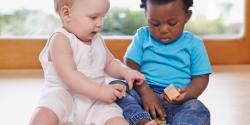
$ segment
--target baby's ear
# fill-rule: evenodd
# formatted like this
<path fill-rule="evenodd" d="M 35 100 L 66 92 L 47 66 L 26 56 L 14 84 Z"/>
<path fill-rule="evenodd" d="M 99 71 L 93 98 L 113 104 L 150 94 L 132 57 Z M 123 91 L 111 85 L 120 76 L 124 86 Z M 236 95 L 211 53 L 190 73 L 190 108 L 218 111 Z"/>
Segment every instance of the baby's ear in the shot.
<path fill-rule="evenodd" d="M 59 12 L 60 16 L 64 22 L 65 20 L 66 22 L 70 20 L 70 10 L 69 6 L 66 6 L 66 5 L 62 7 L 61 8 Z"/>
<path fill-rule="evenodd" d="M 192 15 L 192 10 L 188 10 L 186 13 L 186 17 L 185 22 L 187 23 L 191 17 Z"/>

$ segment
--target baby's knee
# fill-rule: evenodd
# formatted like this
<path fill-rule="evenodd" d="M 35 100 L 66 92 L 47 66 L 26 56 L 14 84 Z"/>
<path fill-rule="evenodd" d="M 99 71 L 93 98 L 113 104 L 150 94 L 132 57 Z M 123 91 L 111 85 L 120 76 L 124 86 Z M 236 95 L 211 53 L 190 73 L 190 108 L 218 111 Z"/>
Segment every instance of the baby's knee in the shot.
<path fill-rule="evenodd" d="M 43 111 L 47 109 L 51 110 L 56 115 L 60 122 L 62 121 L 69 116 L 72 110 L 72 107 L 74 103 L 72 95 L 66 90 L 62 88 L 50 88 L 46 90 L 45 90 L 40 99 L 39 98 L 38 107 Z"/>
<path fill-rule="evenodd" d="M 192 124 L 197 125 L 202 124 L 206 124 L 206 125 L 210 123 L 210 111 L 208 109 L 203 103 L 196 99 L 191 99 L 193 100 L 190 100 L 184 103 L 183 107 L 181 108 L 183 109 L 179 115 L 181 117 L 182 117 L 180 121 L 193 121 Z"/>
<path fill-rule="evenodd" d="M 46 124 L 58 124 L 59 122 L 59 120 L 57 116 L 51 109 L 44 107 L 40 107 L 36 108 L 36 109 L 33 115 L 29 124 L 30 125 L 35 125 L 43 123 Z"/>
<path fill-rule="evenodd" d="M 124 118 L 120 117 L 115 117 L 110 119 L 104 124 L 107 125 L 118 125 L 116 124 L 123 125 L 129 125 L 128 120 L 127 122 Z"/>
<path fill-rule="evenodd" d="M 207 115 L 210 116 L 210 112 L 206 106 L 200 101 L 196 99 L 192 99 L 184 103 L 184 108 L 188 110 L 202 112 L 202 113 Z"/>
<path fill-rule="evenodd" d="M 46 107 L 37 107 L 35 111 L 35 114 L 37 114 L 41 116 L 46 116 L 47 117 L 51 116 L 52 118 L 55 117 L 56 117 L 55 111 L 54 113 L 51 109 L 50 109 Z"/>

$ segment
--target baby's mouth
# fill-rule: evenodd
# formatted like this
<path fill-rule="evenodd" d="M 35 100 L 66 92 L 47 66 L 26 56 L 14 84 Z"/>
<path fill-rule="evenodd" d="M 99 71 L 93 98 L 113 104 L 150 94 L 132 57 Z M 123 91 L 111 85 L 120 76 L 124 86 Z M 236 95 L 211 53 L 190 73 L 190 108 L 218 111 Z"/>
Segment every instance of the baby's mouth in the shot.
<path fill-rule="evenodd" d="M 92 32 L 90 33 L 92 34 L 96 34 L 98 32 L 94 31 Z"/>
<path fill-rule="evenodd" d="M 99 32 L 94 31 L 90 33 L 92 34 L 90 35 L 94 36 Z"/>
<path fill-rule="evenodd" d="M 169 37 L 163 37 L 165 38 L 160 38 L 160 41 L 165 42 L 170 42 L 171 40 L 171 38 Z"/>

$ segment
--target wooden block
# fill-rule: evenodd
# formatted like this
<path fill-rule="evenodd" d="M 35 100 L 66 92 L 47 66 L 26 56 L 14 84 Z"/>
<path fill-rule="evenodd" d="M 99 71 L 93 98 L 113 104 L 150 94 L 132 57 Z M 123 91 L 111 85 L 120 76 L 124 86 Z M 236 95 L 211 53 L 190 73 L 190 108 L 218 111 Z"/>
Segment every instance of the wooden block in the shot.
<path fill-rule="evenodd" d="M 164 90 L 165 94 L 167 95 L 170 100 L 171 100 L 181 94 L 179 92 L 176 88 L 176 87 L 173 86 L 175 85 L 171 84 L 166 88 Z"/>
<path fill-rule="evenodd" d="M 126 87 L 124 85 L 122 92 L 121 91 L 123 98 L 126 94 Z"/>
<path fill-rule="evenodd" d="M 169 125 L 165 122 L 167 121 L 165 120 L 156 119 L 157 125 Z"/>

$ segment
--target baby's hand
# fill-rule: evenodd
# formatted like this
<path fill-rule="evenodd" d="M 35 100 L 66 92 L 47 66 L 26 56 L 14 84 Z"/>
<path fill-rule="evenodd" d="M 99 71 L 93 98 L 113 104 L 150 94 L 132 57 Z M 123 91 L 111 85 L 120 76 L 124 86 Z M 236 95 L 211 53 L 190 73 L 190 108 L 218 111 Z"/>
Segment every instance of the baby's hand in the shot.
<path fill-rule="evenodd" d="M 170 103 L 175 104 L 180 104 L 186 101 L 187 100 L 188 100 L 187 92 L 186 88 L 179 88 L 178 91 L 180 94 L 177 96 L 170 99 L 164 92 L 163 97 L 165 99 Z"/>
<path fill-rule="evenodd" d="M 118 97 L 120 99 L 124 97 L 126 93 L 126 86 L 119 84 L 112 84 L 111 86 L 115 89 L 116 89 L 115 93 L 116 97 Z"/>
<path fill-rule="evenodd" d="M 123 85 L 117 84 L 112 85 L 104 84 L 103 84 L 99 90 L 101 91 L 99 91 L 99 95 L 98 99 L 102 101 L 110 103 L 114 102 L 117 98 L 122 98 L 123 96 L 123 94 L 122 93 L 125 87 Z"/>
<path fill-rule="evenodd" d="M 179 104 L 180 104 L 184 102 L 190 98 L 188 98 L 187 89 L 185 88 L 179 88 L 178 90 L 180 93 L 180 95 L 175 98 L 174 97 L 172 101 L 174 102 L 172 103 Z"/>
<path fill-rule="evenodd" d="M 144 75 L 139 72 L 138 71 L 129 69 L 130 70 L 127 70 L 124 74 L 124 78 L 128 83 L 129 89 L 132 89 L 133 87 L 133 85 L 134 81 L 137 85 L 141 85 L 145 80 L 145 79 Z"/>

